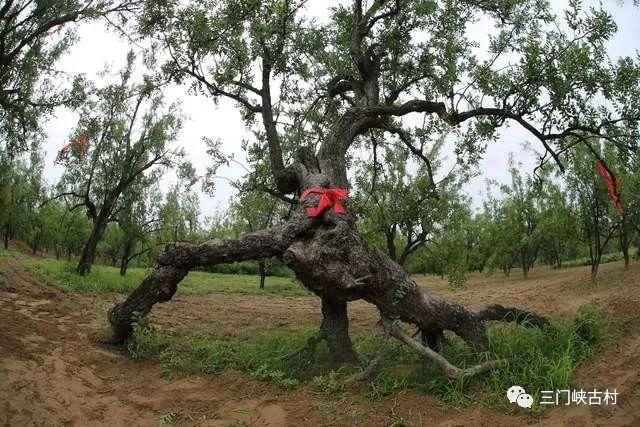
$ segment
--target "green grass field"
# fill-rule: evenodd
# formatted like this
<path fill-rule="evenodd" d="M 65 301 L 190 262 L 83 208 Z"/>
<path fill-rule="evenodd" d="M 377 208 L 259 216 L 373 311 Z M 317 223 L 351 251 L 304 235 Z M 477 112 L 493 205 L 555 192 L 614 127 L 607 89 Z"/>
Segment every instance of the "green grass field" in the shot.
<path fill-rule="evenodd" d="M 136 288 L 150 270 L 142 268 L 130 268 L 125 276 L 120 276 L 118 269 L 113 267 L 94 265 L 90 274 L 83 277 L 73 273 L 75 265 L 68 262 L 50 259 L 24 261 L 27 267 L 41 276 L 50 284 L 62 290 L 89 293 L 101 293 L 108 292 L 127 293 Z M 259 289 L 259 277 L 253 275 L 223 274 L 192 271 L 179 285 L 178 293 L 200 295 L 212 292 L 221 292 L 255 294 L 275 294 L 293 296 L 311 295 L 296 279 L 271 276 L 266 278 L 265 289 Z"/>

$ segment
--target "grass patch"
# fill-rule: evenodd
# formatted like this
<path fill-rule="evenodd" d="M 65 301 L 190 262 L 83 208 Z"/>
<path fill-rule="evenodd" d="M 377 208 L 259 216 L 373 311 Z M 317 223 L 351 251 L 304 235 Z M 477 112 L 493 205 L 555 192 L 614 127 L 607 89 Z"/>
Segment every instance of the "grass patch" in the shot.
<path fill-rule="evenodd" d="M 554 320 L 551 325 L 542 329 L 512 324 L 496 324 L 489 332 L 489 351 L 477 355 L 462 339 L 447 338 L 442 354 L 457 366 L 464 368 L 488 359 L 505 358 L 511 360 L 507 366 L 479 376 L 451 380 L 445 377 L 435 364 L 425 361 L 404 346 L 391 342 L 390 348 L 380 366 L 380 373 L 369 384 L 367 394 L 372 401 L 409 388 L 439 397 L 447 404 L 459 407 L 478 402 L 508 411 L 516 409 L 507 403 L 505 396 L 506 390 L 513 385 L 520 385 L 534 397 L 534 411 L 542 411 L 548 407 L 539 403 L 542 390 L 570 389 L 573 373 L 580 362 L 591 355 L 608 340 L 608 327 L 601 309 L 590 304 L 581 308 L 574 319 Z M 134 334 L 127 347 L 132 358 L 158 358 L 163 362 L 165 375 L 169 377 L 191 373 L 217 374 L 227 368 L 233 368 L 250 374 L 257 379 L 273 382 L 284 388 L 293 388 L 302 382 L 311 380 L 318 393 L 325 395 L 344 395 L 344 378 L 365 366 L 351 366 L 337 369 L 331 365 L 326 345 L 320 344 L 313 354 L 301 354 L 286 360 L 281 357 L 302 346 L 314 331 L 308 330 L 294 333 L 275 331 L 262 333 L 245 342 L 215 340 L 205 336 L 173 337 L 156 331 L 143 319 L 136 324 Z M 367 361 L 383 343 L 383 337 L 375 333 L 354 337 L 355 345 Z"/>
<path fill-rule="evenodd" d="M 133 268 L 128 270 L 126 276 L 120 276 L 119 269 L 107 266 L 93 265 L 90 275 L 80 276 L 74 273 L 75 265 L 65 261 L 50 259 L 25 261 L 26 267 L 42 276 L 46 281 L 64 291 L 70 291 L 90 293 L 100 293 L 109 292 L 128 293 L 137 287 L 151 269 Z M 265 289 L 259 289 L 259 277 L 250 275 L 212 273 L 193 271 L 180 283 L 178 292 L 184 294 L 200 295 L 218 291 L 222 292 L 252 294 L 275 294 L 295 296 L 311 295 L 299 282 L 291 278 L 271 276 L 266 278 Z"/>
<path fill-rule="evenodd" d="M 228 368 L 239 370 L 250 374 L 257 379 L 272 382 L 286 389 L 294 388 L 303 380 L 310 379 L 315 375 L 330 369 L 327 347 L 320 344 L 313 354 L 294 356 L 285 360 L 282 356 L 293 352 L 304 344 L 313 331 L 307 330 L 293 333 L 277 331 L 257 334 L 251 340 L 246 342 L 217 340 L 201 335 L 174 337 L 159 332 L 149 325 L 146 317 L 135 323 L 133 337 L 127 342 L 127 350 L 132 359 L 159 359 L 163 365 L 163 375 L 168 378 L 194 373 L 217 374 Z"/>
<path fill-rule="evenodd" d="M 18 258 L 22 258 L 23 256 L 20 252 L 12 250 L 8 250 L 3 248 L 0 248 L 0 258 L 12 258 L 16 259 Z"/>

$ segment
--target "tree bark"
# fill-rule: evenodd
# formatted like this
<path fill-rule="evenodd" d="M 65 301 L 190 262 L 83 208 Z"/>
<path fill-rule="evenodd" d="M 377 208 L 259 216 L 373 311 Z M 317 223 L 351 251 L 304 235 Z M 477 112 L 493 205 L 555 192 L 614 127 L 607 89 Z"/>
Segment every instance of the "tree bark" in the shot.
<path fill-rule="evenodd" d="M 294 238 L 306 228 L 310 222 L 301 220 L 293 226 L 289 224 L 272 230 L 264 230 L 249 234 L 238 240 L 212 240 L 199 245 L 183 242 L 168 244 L 158 256 L 155 268 L 125 300 L 112 307 L 108 314 L 112 335 L 104 338 L 108 343 L 123 343 L 132 333 L 132 324 L 138 317 L 147 315 L 154 304 L 170 300 L 177 288 L 177 284 L 185 277 L 189 270 L 199 266 L 211 266 L 222 263 L 264 258 L 281 255 Z"/>
<path fill-rule="evenodd" d="M 320 334 L 327 342 L 331 356 L 336 363 L 352 363 L 358 360 L 357 352 L 354 349 L 348 333 L 348 326 L 347 301 L 327 297 L 322 299 L 322 310 L 323 318 L 320 329 Z"/>
<path fill-rule="evenodd" d="M 97 246 L 101 238 L 106 227 L 106 221 L 103 222 L 99 217 L 95 222 L 89 237 L 83 248 L 79 262 L 76 269 L 77 273 L 84 276 L 90 273 L 93 264 L 95 260 Z"/>
<path fill-rule="evenodd" d="M 626 211 L 623 211 L 622 217 L 620 225 L 620 244 L 623 255 L 625 267 L 624 266 L 625 270 L 628 270 L 630 261 L 629 248 L 630 244 L 629 240 L 629 229 L 627 219 Z"/>
<path fill-rule="evenodd" d="M 121 277 L 122 276 L 125 276 L 127 271 L 129 262 L 129 258 L 127 257 L 123 257 L 121 260 L 119 273 Z"/>
<path fill-rule="evenodd" d="M 127 241 L 124 246 L 123 250 L 123 254 L 120 261 L 120 270 L 119 272 L 121 276 L 125 276 L 128 266 L 130 259 L 131 252 L 132 248 L 130 243 L 129 245 L 129 241 L 127 238 Z"/>
<path fill-rule="evenodd" d="M 258 261 L 259 272 L 260 280 L 259 289 L 264 289 L 265 285 L 266 269 L 265 264 L 265 260 L 263 259 Z"/>

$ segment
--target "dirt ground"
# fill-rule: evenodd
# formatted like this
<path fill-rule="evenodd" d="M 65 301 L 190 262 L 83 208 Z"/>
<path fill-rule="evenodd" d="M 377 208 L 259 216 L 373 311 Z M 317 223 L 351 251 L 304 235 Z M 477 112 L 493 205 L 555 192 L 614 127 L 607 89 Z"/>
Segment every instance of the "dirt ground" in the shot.
<path fill-rule="evenodd" d="M 408 391 L 372 403 L 364 397 L 361 384 L 354 386 L 346 399 L 335 401 L 315 393 L 310 384 L 289 392 L 239 372 L 228 371 L 216 376 L 195 375 L 173 381 L 162 379 L 160 365 L 147 361 L 133 361 L 119 351 L 93 343 L 89 336 L 104 327 L 104 312 L 120 295 L 93 296 L 63 293 L 44 284 L 24 268 L 19 259 L 2 258 L 0 265 L 6 283 L 0 286 L 0 425 L 17 426 L 33 425 L 52 426 L 65 425 L 156 426 L 163 414 L 175 413 L 177 425 L 222 426 L 231 425 L 282 426 L 386 425 L 398 414 L 412 425 L 456 426 L 461 425 L 617 425 L 640 426 L 640 266 L 636 262 L 627 272 L 619 262 L 601 266 L 601 283 L 589 285 L 586 267 L 558 271 L 537 267 L 526 281 L 515 271 L 511 278 L 473 276 L 465 290 L 452 291 L 446 282 L 432 277 L 415 277 L 418 282 L 429 289 L 476 308 L 493 302 L 533 309 L 542 313 L 571 313 L 585 301 L 596 300 L 604 304 L 621 331 L 619 339 L 579 368 L 576 383 L 585 390 L 615 388 L 620 392 L 616 406 L 559 406 L 538 417 L 516 408 L 509 414 L 482 407 L 459 409 L 446 408 L 438 399 Z M 319 302 L 313 297 L 286 297 L 215 293 L 204 296 L 176 296 L 170 303 L 160 305 L 154 310 L 153 321 L 158 327 L 179 331 L 203 330 L 221 337 L 244 337 L 258 330 L 274 329 L 293 330 L 320 324 Z M 373 329 L 377 318 L 374 308 L 357 301 L 349 306 L 353 332 Z"/>

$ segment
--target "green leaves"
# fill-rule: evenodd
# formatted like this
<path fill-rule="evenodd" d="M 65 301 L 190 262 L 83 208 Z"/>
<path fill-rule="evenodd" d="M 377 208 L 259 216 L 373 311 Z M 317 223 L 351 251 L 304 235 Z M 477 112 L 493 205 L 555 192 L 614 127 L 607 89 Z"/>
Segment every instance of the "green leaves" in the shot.
<path fill-rule="evenodd" d="M 16 1 L 3 3 L 0 19 L 0 99 L 0 156 L 14 156 L 28 149 L 28 143 L 41 136 L 43 119 L 53 112 L 54 108 L 61 105 L 76 106 L 83 102 L 82 78 L 78 76 L 70 77 L 56 70 L 55 63 L 68 49 L 75 40 L 74 23 L 85 20 L 91 20 L 107 14 L 118 14 L 122 9 L 134 10 L 135 0 L 116 1 L 102 0 L 87 3 L 73 0 L 56 1 L 50 0 L 39 0 L 34 2 Z"/>

